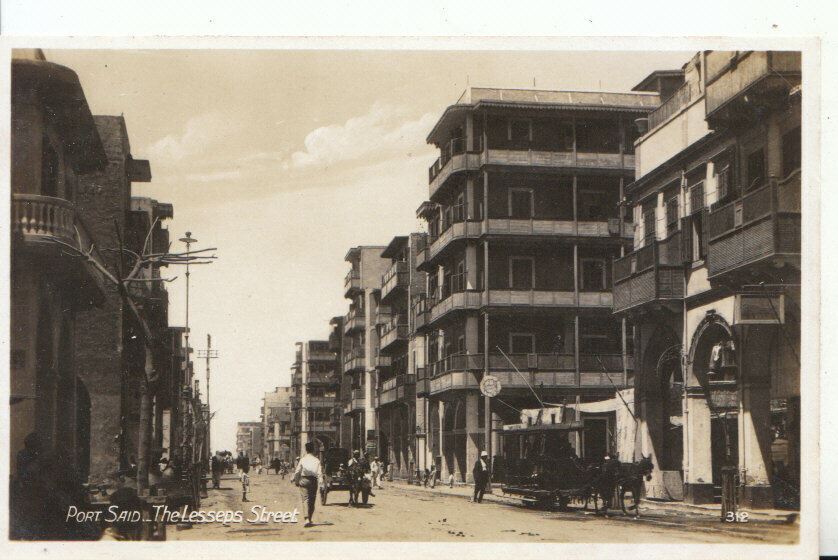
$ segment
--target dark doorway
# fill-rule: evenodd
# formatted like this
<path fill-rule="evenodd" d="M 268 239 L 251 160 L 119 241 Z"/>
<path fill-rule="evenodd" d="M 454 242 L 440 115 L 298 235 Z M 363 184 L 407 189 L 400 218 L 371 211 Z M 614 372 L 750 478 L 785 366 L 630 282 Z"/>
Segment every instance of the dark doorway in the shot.
<path fill-rule="evenodd" d="M 608 449 L 607 441 L 608 439 L 608 421 L 604 418 L 589 418 L 584 420 L 584 442 L 583 455 L 585 459 L 593 459 L 600 460 L 606 456 Z"/>
<path fill-rule="evenodd" d="M 711 419 L 711 443 L 712 469 L 713 483 L 717 485 L 721 484 L 721 473 L 722 467 L 729 466 L 737 466 L 738 462 L 738 425 L 736 416 L 719 416 Z"/>

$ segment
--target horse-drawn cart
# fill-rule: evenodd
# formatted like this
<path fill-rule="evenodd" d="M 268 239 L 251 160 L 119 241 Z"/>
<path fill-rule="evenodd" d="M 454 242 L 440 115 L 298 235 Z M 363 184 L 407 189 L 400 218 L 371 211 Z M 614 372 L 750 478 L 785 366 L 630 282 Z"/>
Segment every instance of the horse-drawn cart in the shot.
<path fill-rule="evenodd" d="M 569 441 L 570 434 L 583 430 L 583 422 L 572 421 L 567 423 L 505 426 L 503 432 L 503 459 L 504 483 L 501 488 L 504 493 L 519 496 L 526 503 L 550 508 L 557 503 L 562 510 L 573 500 L 583 503 L 585 509 L 592 503 L 596 512 L 600 511 L 600 501 L 606 514 L 615 497 L 618 505 L 627 515 L 632 508 L 635 516 L 639 515 L 639 506 L 643 477 L 649 479 L 653 467 L 650 458 L 644 458 L 636 463 L 622 463 L 613 458 L 604 462 L 601 458 L 579 459 Z M 628 494 L 632 495 L 633 503 L 629 504 L 627 500 Z"/>

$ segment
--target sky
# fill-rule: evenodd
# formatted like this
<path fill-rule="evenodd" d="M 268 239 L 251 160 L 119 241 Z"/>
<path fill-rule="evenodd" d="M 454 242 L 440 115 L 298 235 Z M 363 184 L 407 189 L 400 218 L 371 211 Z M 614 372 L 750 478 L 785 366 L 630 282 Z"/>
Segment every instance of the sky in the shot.
<path fill-rule="evenodd" d="M 46 59 L 72 68 L 78 74 L 93 114 L 125 116 L 133 157 L 151 160 L 152 182 L 134 184 L 132 194 L 174 204 L 174 218 L 165 222 L 174 241 L 188 231 L 199 241 L 193 248 L 217 247 L 217 262 L 190 270 L 190 323 L 193 349 L 204 349 L 209 332 L 221 358 L 212 361 L 210 402 L 213 412 L 213 447 L 234 450 L 236 422 L 258 420 L 263 393 L 289 383 L 296 341 L 328 338 L 330 317 L 345 314 L 349 304 L 343 297 L 343 279 L 350 265 L 343 260 L 349 248 L 359 245 L 386 245 L 394 236 L 424 229 L 414 212 L 428 196 L 427 168 L 437 156 L 425 138 L 446 107 L 454 103 L 468 85 L 541 89 L 627 91 L 654 70 L 681 68 L 692 52 L 453 51 L 223 50 L 46 50 Z M 169 324 L 185 324 L 185 278 L 182 270 L 171 270 Z M 195 371 L 204 391 L 205 364 L 195 357 Z"/>

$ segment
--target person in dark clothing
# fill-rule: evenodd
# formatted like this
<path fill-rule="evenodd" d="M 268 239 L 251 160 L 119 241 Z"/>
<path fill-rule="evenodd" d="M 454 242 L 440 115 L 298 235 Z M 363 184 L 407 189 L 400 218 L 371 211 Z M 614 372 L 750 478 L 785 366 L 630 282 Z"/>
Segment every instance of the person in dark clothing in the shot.
<path fill-rule="evenodd" d="M 246 474 L 249 473 L 250 467 L 250 460 L 243 452 L 239 452 L 239 455 L 236 460 L 236 466 L 241 472 Z"/>
<path fill-rule="evenodd" d="M 474 487 L 474 495 L 472 501 L 477 503 L 481 503 L 488 483 L 490 479 L 490 469 L 488 455 L 487 451 L 482 451 L 480 456 L 476 462 L 473 469 Z"/>
<path fill-rule="evenodd" d="M 224 470 L 224 463 L 220 451 L 211 457 L 211 472 L 212 476 L 213 488 L 216 489 L 220 488 L 220 484 L 221 476 Z"/>

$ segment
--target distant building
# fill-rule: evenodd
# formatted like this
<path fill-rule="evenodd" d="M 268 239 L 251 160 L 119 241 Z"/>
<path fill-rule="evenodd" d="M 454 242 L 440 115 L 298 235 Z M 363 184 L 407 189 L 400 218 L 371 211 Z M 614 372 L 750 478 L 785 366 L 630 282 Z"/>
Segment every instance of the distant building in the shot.
<path fill-rule="evenodd" d="M 265 461 L 278 458 L 284 461 L 292 461 L 291 455 L 291 420 L 292 416 L 291 405 L 292 387 L 277 387 L 272 391 L 264 394 L 261 414 L 262 420 L 263 447 L 262 456 Z"/>
<path fill-rule="evenodd" d="M 263 440 L 262 423 L 255 421 L 237 422 L 236 443 L 236 453 L 241 452 L 252 459 L 258 456 L 261 458 L 263 447 Z"/>
<path fill-rule="evenodd" d="M 337 427 L 333 422 L 333 412 L 338 399 L 340 376 L 336 354 L 330 347 L 330 342 L 317 340 L 297 344 L 295 371 L 292 381 L 294 396 L 292 403 L 292 413 L 295 419 L 296 449 L 302 451 L 308 441 L 315 444 L 315 453 L 319 454 L 321 450 L 336 446 L 338 438 Z"/>
<path fill-rule="evenodd" d="M 349 445 L 352 450 L 364 450 L 374 455 L 378 454 L 378 443 L 376 418 L 377 384 L 376 354 L 379 343 L 376 325 L 382 276 L 391 265 L 390 260 L 380 256 L 385 246 L 361 246 L 350 249 L 344 259 L 352 265 L 344 281 L 344 295 L 350 302 L 349 310 L 344 319 L 344 331 L 346 338 L 343 354 L 343 374 L 351 378 L 351 397 L 344 409 L 344 414 L 350 417 L 351 437 Z"/>
<path fill-rule="evenodd" d="M 415 309 L 425 301 L 427 285 L 426 272 L 416 270 L 416 255 L 426 244 L 426 233 L 414 233 L 407 236 L 395 236 L 382 253 L 382 257 L 390 260 L 391 265 L 382 277 L 376 323 L 379 341 L 375 353 L 375 364 L 377 371 L 379 457 L 390 465 L 390 474 L 395 477 L 407 478 L 415 475 L 415 470 L 430 467 L 424 428 L 425 424 L 426 392 L 417 401 L 417 378 L 421 379 L 425 388 L 425 336 L 415 334 Z"/>

